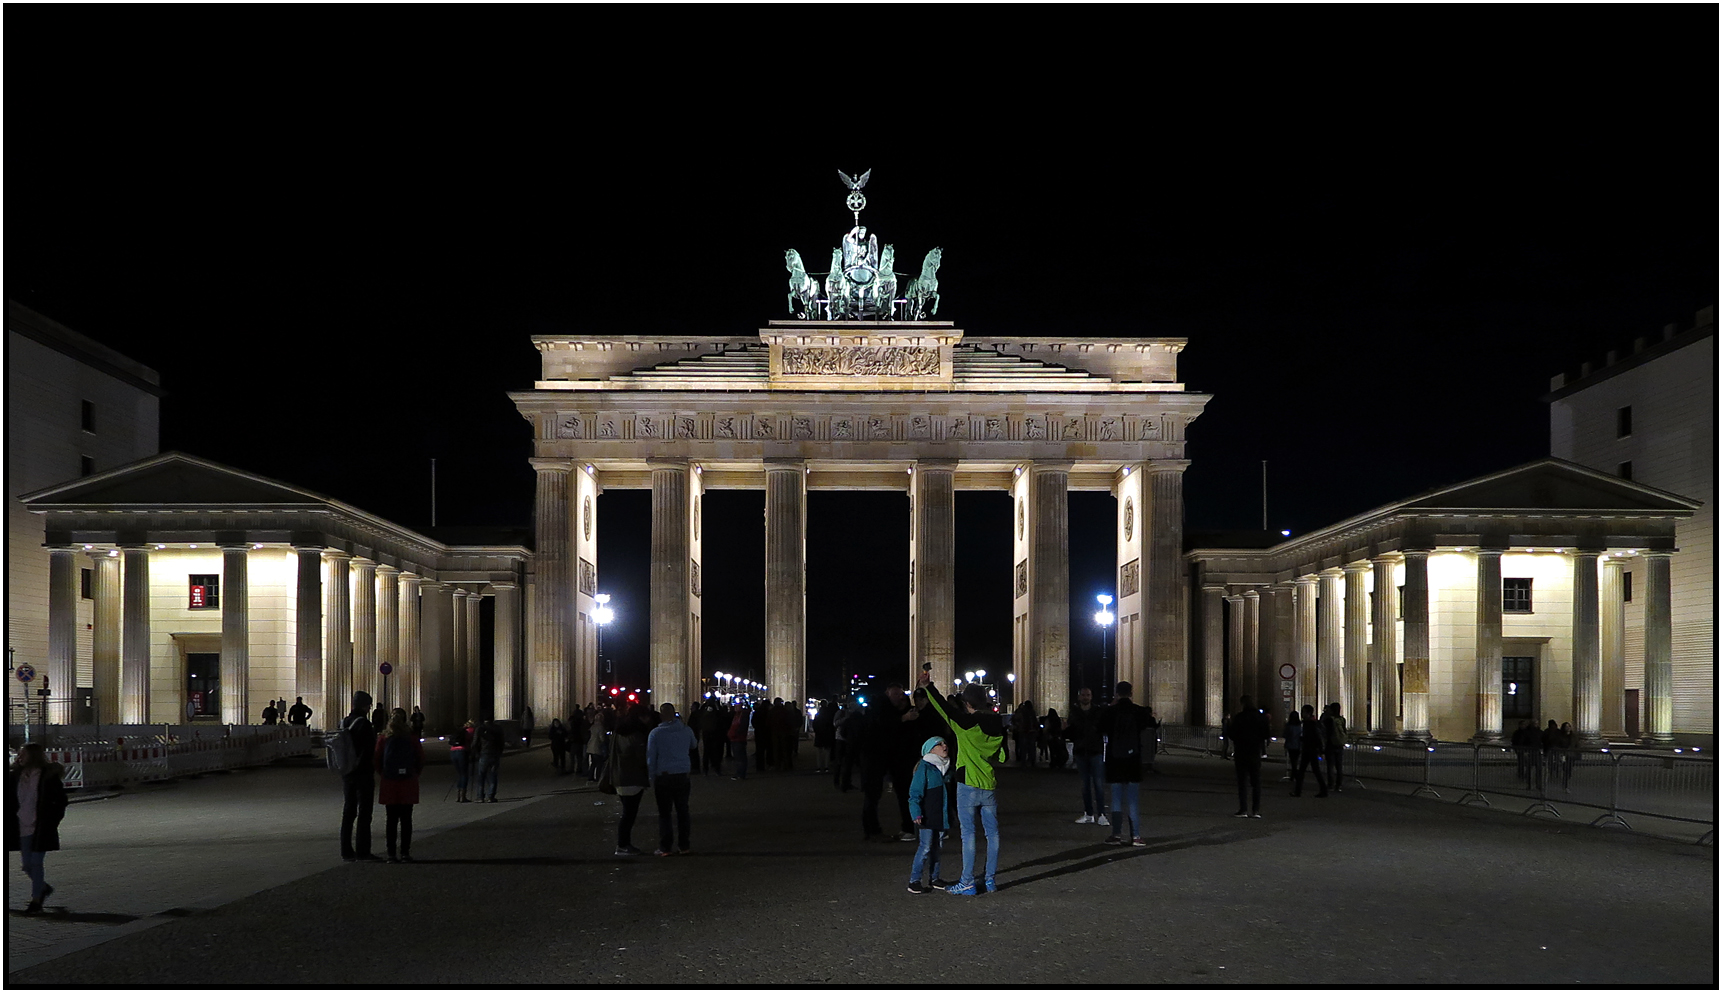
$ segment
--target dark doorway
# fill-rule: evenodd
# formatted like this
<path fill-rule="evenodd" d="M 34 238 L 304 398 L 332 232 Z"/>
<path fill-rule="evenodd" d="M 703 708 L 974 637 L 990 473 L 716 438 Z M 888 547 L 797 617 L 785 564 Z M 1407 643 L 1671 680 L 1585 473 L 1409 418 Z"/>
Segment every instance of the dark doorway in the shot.
<path fill-rule="evenodd" d="M 188 719 L 219 719 L 221 712 L 220 687 L 220 653 L 187 653 L 186 660 L 188 708 L 186 712 Z"/>
<path fill-rule="evenodd" d="M 1639 739 L 1640 715 L 1640 690 L 1636 688 L 1625 690 L 1624 715 L 1626 736 L 1630 741 Z"/>
<path fill-rule="evenodd" d="M 1534 699 L 1534 657 L 1509 656 L 1502 659 L 1502 713 L 1503 723 L 1520 719 L 1535 720 Z"/>

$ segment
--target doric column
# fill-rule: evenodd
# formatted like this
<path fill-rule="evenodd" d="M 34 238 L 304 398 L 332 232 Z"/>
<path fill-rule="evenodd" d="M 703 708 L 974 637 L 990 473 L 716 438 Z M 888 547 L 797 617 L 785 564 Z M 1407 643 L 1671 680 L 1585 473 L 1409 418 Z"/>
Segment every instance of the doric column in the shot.
<path fill-rule="evenodd" d="M 380 563 L 376 568 L 376 642 L 375 655 L 379 701 L 389 710 L 399 706 L 402 698 L 399 692 L 401 673 L 399 649 L 399 621 L 398 568 Z M 381 666 L 386 663 L 394 671 L 386 678 L 381 675 Z"/>
<path fill-rule="evenodd" d="M 1218 727 L 1224 715 L 1225 639 L 1225 587 L 1216 585 L 1202 587 L 1202 610 L 1203 632 L 1202 670 L 1203 676 L 1201 721 L 1205 726 Z"/>
<path fill-rule="evenodd" d="M 474 702 L 469 699 L 468 617 L 467 602 L 468 593 L 463 587 L 450 586 L 447 593 L 451 599 L 450 616 L 450 640 L 445 654 L 450 664 L 444 671 L 443 694 L 453 709 L 457 724 L 469 719 L 476 721 L 480 718 Z"/>
<path fill-rule="evenodd" d="M 1287 583 L 1271 587 L 1270 594 L 1272 625 L 1271 651 L 1266 665 L 1269 698 L 1273 703 L 1271 710 L 1279 711 L 1278 718 L 1283 721 L 1288 704 L 1281 694 L 1282 679 L 1280 674 L 1282 666 L 1289 663 L 1295 666 L 1294 631 L 1294 588 Z M 1296 688 L 1294 682 L 1290 706 L 1296 707 Z M 1276 731 L 1280 728 L 1276 722 Z"/>
<path fill-rule="evenodd" d="M 28 692 L 33 694 L 46 683 L 49 690 L 48 721 L 57 724 L 71 723 L 71 710 L 76 688 L 76 670 L 75 666 L 78 589 L 79 577 L 75 551 L 69 547 L 50 548 L 48 620 L 48 655 L 46 672 L 28 686 Z"/>
<path fill-rule="evenodd" d="M 1403 732 L 1406 736 L 1427 739 L 1431 737 L 1429 724 L 1430 650 L 1428 567 L 1428 550 L 1405 550 L 1404 555 L 1404 652 L 1402 693 L 1403 707 Z"/>
<path fill-rule="evenodd" d="M 1243 682 L 1234 690 L 1231 708 L 1239 707 L 1241 696 L 1249 695 L 1254 703 L 1260 706 L 1261 662 L 1261 608 L 1259 591 L 1252 588 L 1244 592 L 1242 599 L 1243 644 L 1242 653 Z"/>
<path fill-rule="evenodd" d="M 376 562 L 365 558 L 354 558 L 353 563 L 352 583 L 353 597 L 352 601 L 354 656 L 354 688 L 369 692 L 375 701 L 379 699 L 380 675 L 377 670 L 377 615 Z"/>
<path fill-rule="evenodd" d="M 224 723 L 242 725 L 249 723 L 248 689 L 249 671 L 249 642 L 248 543 L 226 544 L 222 546 L 223 562 L 220 596 L 221 623 L 220 690 L 222 718 Z"/>
<path fill-rule="evenodd" d="M 1374 588 L 1372 618 L 1372 635 L 1369 652 L 1371 699 L 1368 726 L 1371 735 L 1396 735 L 1399 706 L 1397 625 L 1398 611 L 1397 585 L 1394 576 L 1398 556 L 1379 556 L 1372 559 Z"/>
<path fill-rule="evenodd" d="M 1624 560 L 1618 555 L 1603 558 L 1600 620 L 1602 693 L 1601 710 L 1601 733 L 1608 741 L 1625 741 L 1624 705 L 1625 693 L 1624 651 L 1625 645 Z"/>
<path fill-rule="evenodd" d="M 350 554 L 332 549 L 326 552 L 328 571 L 324 586 L 324 615 L 326 622 L 323 728 L 333 728 L 351 710 L 354 687 L 353 654 L 350 601 Z"/>
<path fill-rule="evenodd" d="M 1293 662 L 1297 669 L 1296 703 L 1299 708 L 1305 704 L 1313 704 L 1319 713 L 1321 706 L 1317 677 L 1317 593 L 1319 581 L 1315 575 L 1302 575 L 1295 579 L 1294 632 Z"/>
<path fill-rule="evenodd" d="M 911 607 L 911 643 L 909 677 L 911 686 L 922 662 L 932 662 L 931 677 L 935 686 L 949 687 L 954 677 L 955 599 L 954 480 L 955 461 L 921 460 L 913 467 L 910 490 L 911 513 Z"/>
<path fill-rule="evenodd" d="M 398 638 L 397 671 L 398 680 L 395 692 L 398 705 L 410 712 L 415 705 L 422 706 L 420 683 L 423 668 L 422 637 L 420 630 L 420 577 L 415 574 L 402 572 L 398 580 Z"/>
<path fill-rule="evenodd" d="M 689 681 L 693 653 L 692 610 L 692 589 L 690 465 L 684 460 L 648 460 L 652 482 L 650 669 L 653 706 L 671 703 L 686 711 L 690 706 L 690 689 L 698 683 Z M 769 692 L 781 696 L 783 687 L 774 684 Z"/>
<path fill-rule="evenodd" d="M 1247 692 L 1248 679 L 1245 650 L 1247 621 L 1243 595 L 1226 595 L 1228 626 L 1228 634 L 1226 648 L 1226 684 L 1222 705 L 1224 714 L 1235 712 L 1239 696 Z"/>
<path fill-rule="evenodd" d="M 1342 703 L 1349 725 L 1361 729 L 1366 727 L 1368 663 L 1368 624 L 1370 614 L 1366 581 L 1371 567 L 1367 561 L 1355 561 L 1343 565 L 1345 616 L 1343 674 L 1345 693 Z"/>
<path fill-rule="evenodd" d="M 806 605 L 805 574 L 806 492 L 804 463 L 797 461 L 770 461 L 765 466 L 765 680 L 772 695 L 799 702 L 806 669 Z M 911 648 L 916 633 L 911 629 Z"/>
<path fill-rule="evenodd" d="M 144 546 L 128 546 L 123 549 L 124 571 L 123 580 L 124 592 L 123 627 L 121 653 L 121 686 L 122 700 L 120 722 L 128 724 L 147 724 L 151 718 L 149 705 L 150 689 L 151 623 L 149 577 L 149 552 Z"/>
<path fill-rule="evenodd" d="M 493 715 L 504 719 L 524 710 L 516 689 L 517 654 L 520 637 L 518 587 L 512 583 L 494 583 L 491 588 L 494 593 L 495 622 L 493 628 Z M 556 713 L 540 715 L 534 714 L 546 727 L 550 718 L 568 716 Z"/>
<path fill-rule="evenodd" d="M 1644 683 L 1645 743 L 1663 745 L 1673 743 L 1671 571 L 1671 555 L 1665 552 L 1650 552 L 1645 555 Z"/>
<path fill-rule="evenodd" d="M 335 726 L 327 720 L 331 704 L 325 699 L 323 626 L 324 600 L 322 569 L 322 546 L 294 546 L 296 563 L 295 646 L 295 697 L 303 698 L 307 706 L 312 708 L 315 727 L 326 728 Z"/>
<path fill-rule="evenodd" d="M 482 595 L 478 590 L 468 591 L 465 603 L 465 662 L 464 671 L 465 683 L 463 695 L 467 703 L 467 712 L 478 720 L 482 713 L 481 619 Z M 494 716 L 506 719 L 516 715 L 498 714 Z M 543 723 L 548 724 L 548 717 Z"/>
<path fill-rule="evenodd" d="M 466 718 L 462 715 L 456 720 L 456 708 L 444 691 L 445 656 L 450 644 L 450 611 L 451 599 L 447 587 L 437 581 L 421 578 L 418 586 L 420 597 L 420 662 L 414 685 L 416 696 L 414 701 L 426 715 L 427 723 L 433 728 L 446 733 L 460 726 Z"/>
<path fill-rule="evenodd" d="M 93 578 L 92 657 L 92 691 L 96 723 L 101 724 L 118 724 L 121 699 L 120 682 L 121 618 L 120 559 L 103 551 L 92 555 Z"/>
<path fill-rule="evenodd" d="M 1188 641 L 1185 564 L 1183 557 L 1184 499 L 1182 489 L 1183 473 L 1190 463 L 1185 460 L 1157 460 L 1146 465 L 1148 498 L 1143 523 L 1148 526 L 1146 557 L 1146 602 L 1142 615 L 1147 628 L 1146 643 L 1147 690 L 1138 687 L 1136 701 L 1154 707 L 1161 720 L 1182 721 L 1188 711 Z"/>
<path fill-rule="evenodd" d="M 571 471 L 567 463 L 535 458 L 532 463 L 536 470 L 534 576 L 532 657 L 527 667 L 528 699 L 536 713 L 561 714 L 566 710 L 568 653 L 567 620 L 574 599 L 573 568 L 569 560 L 571 513 L 569 501 Z"/>
<path fill-rule="evenodd" d="M 1484 549 L 1477 551 L 1476 631 L 1475 636 L 1477 659 L 1476 709 L 1477 721 L 1476 740 L 1494 742 L 1502 740 L 1502 578 L 1501 563 L 1502 549 Z"/>
<path fill-rule="evenodd" d="M 1320 606 L 1318 652 L 1319 696 L 1318 713 L 1331 703 L 1344 703 L 1346 698 L 1345 674 L 1342 663 L 1344 656 L 1344 596 L 1342 586 L 1343 572 L 1336 567 L 1320 572 Z"/>
<path fill-rule="evenodd" d="M 1572 676 L 1572 711 L 1575 734 L 1582 745 L 1599 745 L 1604 742 L 1600 734 L 1602 677 L 1600 648 L 1599 555 L 1593 551 L 1582 551 L 1573 555 Z"/>
<path fill-rule="evenodd" d="M 1031 623 L 1029 658 L 1035 679 L 1032 685 L 1037 709 L 1043 713 L 1047 707 L 1062 703 L 1068 706 L 1070 674 L 1068 523 L 1068 493 L 1069 463 L 1038 462 L 1031 465 L 1029 518 Z"/>

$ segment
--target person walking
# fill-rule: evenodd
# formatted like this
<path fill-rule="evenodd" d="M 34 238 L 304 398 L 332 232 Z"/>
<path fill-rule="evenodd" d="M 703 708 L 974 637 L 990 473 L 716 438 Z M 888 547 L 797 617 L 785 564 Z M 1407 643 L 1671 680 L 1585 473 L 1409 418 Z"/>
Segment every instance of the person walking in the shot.
<path fill-rule="evenodd" d="M 525 747 L 530 748 L 533 734 L 535 727 L 535 718 L 534 713 L 531 707 L 527 706 L 524 710 L 524 717 L 522 722 L 524 743 Z"/>
<path fill-rule="evenodd" d="M 313 713 L 312 709 L 305 705 L 302 697 L 296 697 L 296 703 L 288 710 L 287 717 L 289 723 L 299 726 L 306 726 Z"/>
<path fill-rule="evenodd" d="M 606 705 L 594 713 L 585 748 L 588 758 L 588 775 L 591 781 L 596 782 L 602 778 L 603 768 L 607 751 L 607 724 L 612 720 L 613 710 Z"/>
<path fill-rule="evenodd" d="M 736 702 L 732 708 L 731 718 L 727 736 L 734 772 L 730 778 L 737 781 L 746 780 L 748 759 L 747 746 L 748 725 L 750 716 L 748 709 L 744 703 Z"/>
<path fill-rule="evenodd" d="M 478 733 L 478 763 L 477 790 L 480 802 L 495 803 L 499 780 L 500 765 L 505 746 L 502 728 L 495 720 L 483 722 Z"/>
<path fill-rule="evenodd" d="M 449 738 L 449 752 L 456 779 L 457 803 L 468 803 L 469 771 L 476 763 L 476 750 L 473 739 L 475 725 L 468 719 L 462 728 L 456 730 Z"/>
<path fill-rule="evenodd" d="M 624 857 L 643 854 L 631 841 L 631 836 L 650 776 L 647 759 L 648 739 L 643 705 L 634 704 L 619 717 L 612 739 L 612 754 L 607 770 L 607 776 L 621 804 L 622 812 L 618 827 L 615 855 Z"/>
<path fill-rule="evenodd" d="M 1035 766 L 1037 751 L 1036 739 L 1039 729 L 1038 714 L 1033 701 L 1025 699 L 1014 711 L 1012 725 L 1015 736 L 1018 764 L 1031 768 Z"/>
<path fill-rule="evenodd" d="M 1233 717 L 1230 724 L 1233 743 L 1233 756 L 1240 809 L 1232 816 L 1242 818 L 1260 818 L 1262 754 L 1270 731 L 1266 716 L 1260 709 L 1255 707 L 1249 695 L 1239 697 L 1240 709 Z M 1248 804 L 1246 807 L 1246 787 L 1248 791 Z"/>
<path fill-rule="evenodd" d="M 1559 728 L 1554 720 L 1550 719 L 1545 727 L 1540 733 L 1538 740 L 1540 748 L 1539 789 L 1545 781 L 1550 783 L 1557 774 L 1560 734 Z"/>
<path fill-rule="evenodd" d="M 962 690 L 960 711 L 953 709 L 931 683 L 929 672 L 922 670 L 918 682 L 927 689 L 930 703 L 958 737 L 957 773 L 958 815 L 962 838 L 963 868 L 959 883 L 948 888 L 947 893 L 958 896 L 976 896 L 982 888 L 989 894 L 998 890 L 995 879 L 999 855 L 995 763 L 1003 760 L 1000 752 L 1004 737 L 1003 721 L 991 708 L 984 689 L 976 683 L 967 684 Z M 977 835 L 982 829 L 986 834 L 988 851 L 984 877 L 978 887 L 974 869 Z"/>
<path fill-rule="evenodd" d="M 566 773 L 567 731 L 560 718 L 553 718 L 547 732 L 547 738 L 551 753 L 551 763 L 558 775 Z"/>
<path fill-rule="evenodd" d="M 425 716 L 418 705 L 414 705 L 409 720 L 414 736 L 422 741 L 424 736 Z"/>
<path fill-rule="evenodd" d="M 385 807 L 386 820 L 385 835 L 387 849 L 387 863 L 413 862 L 410 854 L 413 824 L 413 808 L 420 800 L 419 784 L 424 762 L 423 745 L 410 728 L 410 722 L 404 709 L 394 708 L 383 735 L 376 741 L 374 758 L 381 777 L 377 800 Z M 397 831 L 399 836 L 399 846 L 397 850 Z"/>
<path fill-rule="evenodd" d="M 1343 791 L 1343 766 L 1344 750 L 1348 740 L 1348 730 L 1338 702 L 1329 702 L 1322 720 L 1324 746 L 1326 750 L 1328 789 L 1334 792 Z"/>
<path fill-rule="evenodd" d="M 31 884 L 30 898 L 22 912 L 27 915 L 39 915 L 45 901 L 55 890 L 45 879 L 45 852 L 60 850 L 59 828 L 69 805 L 63 782 L 63 766 L 47 761 L 45 749 L 40 742 L 29 742 L 22 745 L 6 775 L 6 850 L 20 852 L 22 867 Z"/>
<path fill-rule="evenodd" d="M 1108 844 L 1127 844 L 1143 848 L 1147 844 L 1140 816 L 1140 786 L 1142 778 L 1142 739 L 1148 717 L 1147 710 L 1133 701 L 1133 685 L 1127 681 L 1119 681 L 1114 688 L 1114 703 L 1100 713 L 1099 724 L 1105 743 L 1103 774 L 1111 793 L 1111 832 L 1103 841 Z"/>
<path fill-rule="evenodd" d="M 1048 708 L 1044 719 L 1043 736 L 1048 752 L 1048 767 L 1055 770 L 1064 768 L 1068 757 L 1063 736 L 1063 723 L 1055 708 Z"/>
<path fill-rule="evenodd" d="M 1289 783 L 1295 775 L 1298 765 L 1301 746 L 1301 722 L 1295 710 L 1287 713 L 1282 729 L 1281 741 L 1285 756 L 1285 772 L 1281 780 Z"/>
<path fill-rule="evenodd" d="M 1147 724 L 1143 736 L 1144 771 L 1148 774 L 1158 775 L 1159 771 L 1154 764 L 1158 753 L 1161 724 L 1161 720 L 1156 716 L 1152 707 L 1145 707 Z"/>
<path fill-rule="evenodd" d="M 723 773 L 723 762 L 727 749 L 730 716 L 716 699 L 708 698 L 701 704 L 699 735 L 702 740 L 702 772 L 706 774 L 715 773 L 721 777 Z"/>
<path fill-rule="evenodd" d="M 849 698 L 845 711 L 837 720 L 835 733 L 837 749 L 836 766 L 833 775 L 834 786 L 842 794 L 854 789 L 853 779 L 855 770 L 859 762 L 861 740 L 864 735 L 865 721 L 864 709 Z"/>
<path fill-rule="evenodd" d="M 941 878 L 941 840 L 945 826 L 945 797 L 951 781 L 951 765 L 948 745 L 941 736 L 932 736 L 921 744 L 922 758 L 912 775 L 909 796 L 910 811 L 918 832 L 919 843 L 912 861 L 908 892 L 919 895 L 932 890 L 946 890 L 950 885 Z M 925 885 L 920 882 L 925 869 L 927 880 Z"/>
<path fill-rule="evenodd" d="M 341 857 L 346 861 L 382 861 L 371 852 L 371 828 L 375 773 L 374 753 L 377 733 L 368 716 L 373 701 L 369 693 L 361 690 L 353 694 L 351 711 L 339 724 L 350 736 L 356 761 L 354 768 L 342 773 L 343 789 L 343 804 L 340 839 Z"/>
<path fill-rule="evenodd" d="M 648 734 L 647 749 L 648 776 L 654 791 L 659 813 L 659 846 L 655 853 L 659 857 L 672 855 L 672 851 L 685 855 L 690 852 L 691 817 L 689 807 L 691 789 L 690 752 L 695 746 L 694 734 L 678 717 L 673 703 L 664 703 L 659 707 L 660 723 Z M 674 815 L 675 834 L 672 839 L 672 808 Z M 678 843 L 672 850 L 672 840 Z"/>
<path fill-rule="evenodd" d="M 1291 795 L 1295 797 L 1301 795 L 1306 771 L 1314 770 L 1318 789 L 1317 798 L 1325 798 L 1328 794 L 1325 772 L 1320 762 L 1324 754 L 1324 724 L 1316 717 L 1313 705 L 1305 704 L 1301 710 L 1299 734 L 1300 747 L 1298 764 L 1293 780 Z"/>
<path fill-rule="evenodd" d="M 1570 781 L 1574 766 L 1579 757 L 1577 737 L 1572 724 L 1568 722 L 1560 725 L 1557 742 L 1559 765 L 1563 791 L 1570 794 Z"/>
<path fill-rule="evenodd" d="M 834 706 L 829 699 L 820 701 L 812 722 L 813 738 L 815 758 L 815 773 L 831 773 L 833 765 L 832 755 L 836 742 L 836 718 Z"/>
<path fill-rule="evenodd" d="M 1081 778 L 1081 792 L 1084 814 L 1075 820 L 1079 824 L 1097 824 L 1109 821 L 1107 791 L 1104 786 L 1103 769 L 1103 757 L 1104 751 L 1099 721 L 1102 711 L 1094 706 L 1092 690 L 1085 687 L 1078 691 L 1077 707 L 1071 710 L 1065 728 L 1065 736 L 1072 744 L 1075 762 Z"/>

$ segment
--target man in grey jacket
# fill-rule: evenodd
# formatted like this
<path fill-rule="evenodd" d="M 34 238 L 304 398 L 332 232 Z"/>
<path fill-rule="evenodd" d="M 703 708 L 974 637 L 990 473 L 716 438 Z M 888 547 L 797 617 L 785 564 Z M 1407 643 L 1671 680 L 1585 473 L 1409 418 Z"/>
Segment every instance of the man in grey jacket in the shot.
<path fill-rule="evenodd" d="M 654 855 L 667 856 L 672 854 L 671 812 L 673 807 L 676 819 L 677 850 L 684 855 L 690 851 L 691 816 L 689 810 L 691 760 L 689 755 L 698 744 L 694 734 L 678 717 L 673 704 L 667 703 L 660 706 L 661 721 L 649 734 L 647 744 L 648 773 L 658 806 L 660 844 Z"/>

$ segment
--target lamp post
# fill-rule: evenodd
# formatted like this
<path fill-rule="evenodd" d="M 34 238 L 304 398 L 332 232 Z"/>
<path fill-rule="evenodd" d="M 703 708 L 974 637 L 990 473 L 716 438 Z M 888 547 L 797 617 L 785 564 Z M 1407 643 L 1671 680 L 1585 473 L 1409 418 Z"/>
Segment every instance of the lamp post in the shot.
<path fill-rule="evenodd" d="M 593 611 L 593 619 L 597 626 L 596 639 L 599 669 L 606 680 L 613 680 L 613 673 L 606 667 L 602 650 L 602 638 L 604 629 L 614 618 L 614 610 L 608 606 L 611 596 L 605 593 L 598 593 L 593 597 L 599 606 Z"/>
<path fill-rule="evenodd" d="M 1108 608 L 1115 598 L 1108 594 L 1100 594 L 1095 597 L 1102 608 L 1094 614 L 1094 620 L 1100 629 L 1102 646 L 1102 672 L 1103 682 L 1102 693 L 1115 682 L 1108 664 L 1107 637 L 1108 629 L 1115 619 L 1115 615 Z"/>

